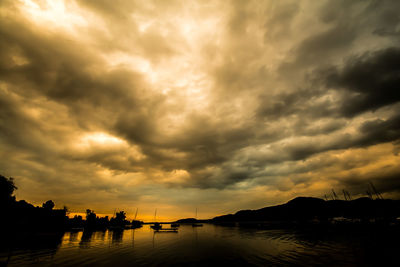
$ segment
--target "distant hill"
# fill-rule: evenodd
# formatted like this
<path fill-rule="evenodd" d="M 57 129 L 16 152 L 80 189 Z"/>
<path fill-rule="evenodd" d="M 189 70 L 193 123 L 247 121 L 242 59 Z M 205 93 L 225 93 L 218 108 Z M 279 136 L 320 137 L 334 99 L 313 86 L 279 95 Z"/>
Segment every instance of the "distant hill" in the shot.
<path fill-rule="evenodd" d="M 256 210 L 241 210 L 235 213 L 216 217 L 210 220 L 215 223 L 232 222 L 265 221 L 303 221 L 315 219 L 323 220 L 336 217 L 342 217 L 352 219 L 365 219 L 378 218 L 382 219 L 393 220 L 400 216 L 400 201 L 398 200 L 361 198 L 349 201 L 339 200 L 334 200 L 326 201 L 322 199 L 310 197 L 298 197 L 285 204 L 263 208 Z"/>

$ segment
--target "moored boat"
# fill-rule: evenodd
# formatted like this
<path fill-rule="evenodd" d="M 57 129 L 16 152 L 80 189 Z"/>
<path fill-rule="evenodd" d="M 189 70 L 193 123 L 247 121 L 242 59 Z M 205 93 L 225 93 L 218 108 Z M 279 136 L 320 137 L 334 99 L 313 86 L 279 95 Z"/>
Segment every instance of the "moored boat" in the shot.
<path fill-rule="evenodd" d="M 202 227 L 203 225 L 203 224 L 195 222 L 192 224 L 192 227 Z M 196 214 L 195 219 L 197 222 L 197 207 L 196 210 Z"/>
<path fill-rule="evenodd" d="M 138 208 L 136 208 L 136 212 L 133 221 L 132 219 L 131 228 L 134 229 L 142 227 L 143 223 L 142 221 L 138 220 L 137 219 L 138 212 Z"/>
<path fill-rule="evenodd" d="M 158 231 L 162 229 L 162 225 L 159 223 L 153 223 L 155 224 L 150 226 L 150 227 L 155 230 Z"/>
<path fill-rule="evenodd" d="M 178 231 L 178 229 L 176 228 L 161 228 L 153 231 L 156 233 L 165 233 L 169 232 L 172 233 L 177 233 Z"/>

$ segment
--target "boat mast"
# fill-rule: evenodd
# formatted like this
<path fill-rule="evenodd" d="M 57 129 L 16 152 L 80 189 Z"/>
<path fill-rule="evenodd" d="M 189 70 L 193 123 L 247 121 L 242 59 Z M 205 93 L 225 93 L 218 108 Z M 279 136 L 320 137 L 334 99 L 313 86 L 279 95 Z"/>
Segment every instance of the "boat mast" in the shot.
<path fill-rule="evenodd" d="M 372 189 L 375 194 L 377 199 L 383 199 L 383 198 L 379 192 L 377 190 L 371 181 L 369 183 Z"/>
<path fill-rule="evenodd" d="M 348 199 L 346 193 L 346 192 L 343 188 L 342 192 L 343 190 L 343 195 L 345 200 L 347 201 Z"/>
<path fill-rule="evenodd" d="M 332 189 L 332 193 L 333 193 L 334 200 L 338 200 L 338 197 L 334 190 L 335 189 Z"/>
<path fill-rule="evenodd" d="M 138 212 L 138 208 L 137 207 L 135 215 L 134 220 L 136 220 Z"/>

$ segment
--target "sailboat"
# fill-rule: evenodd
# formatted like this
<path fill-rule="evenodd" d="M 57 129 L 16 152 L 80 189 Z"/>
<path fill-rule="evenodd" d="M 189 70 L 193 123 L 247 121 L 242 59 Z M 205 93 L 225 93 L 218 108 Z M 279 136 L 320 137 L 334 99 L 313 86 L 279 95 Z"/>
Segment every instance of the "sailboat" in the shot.
<path fill-rule="evenodd" d="M 196 222 L 192 224 L 192 227 L 201 227 L 204 225 L 200 223 L 197 223 L 197 207 L 196 209 L 196 217 L 195 215 Z"/>
<path fill-rule="evenodd" d="M 163 228 L 161 223 L 156 222 L 156 219 L 157 209 L 155 210 L 154 221 L 155 221 L 154 224 L 150 226 L 154 231 L 154 233 L 169 233 L 167 232 L 177 233 L 178 231 L 178 229 L 176 228 Z"/>
<path fill-rule="evenodd" d="M 138 212 L 138 208 L 137 207 L 134 219 L 131 224 L 131 228 L 134 229 L 142 227 L 143 222 L 138 220 L 136 220 Z"/>
<path fill-rule="evenodd" d="M 156 207 L 154 217 L 154 221 L 155 221 L 153 225 L 150 226 L 151 228 L 157 231 L 162 229 L 162 225 L 160 223 L 156 222 L 156 219 L 157 209 Z"/>

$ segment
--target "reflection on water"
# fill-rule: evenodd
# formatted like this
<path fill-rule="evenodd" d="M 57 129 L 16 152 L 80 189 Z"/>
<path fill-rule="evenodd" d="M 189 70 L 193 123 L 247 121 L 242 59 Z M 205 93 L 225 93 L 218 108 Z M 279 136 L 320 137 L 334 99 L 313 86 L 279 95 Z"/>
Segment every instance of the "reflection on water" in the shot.
<path fill-rule="evenodd" d="M 215 226 L 205 224 L 204 227 L 181 226 L 178 233 L 154 233 L 147 224 L 143 228 L 122 231 L 68 232 L 63 235 L 43 235 L 30 238 L 17 239 L 12 246 L 7 247 L 3 245 L 0 249 L 0 259 L 3 263 L 7 261 L 9 266 L 23 266 L 29 264 L 44 266 L 52 265 L 57 266 L 107 266 L 111 265 L 120 266 L 145 266 L 149 265 L 162 266 L 168 265 L 179 266 L 208 266 L 212 264 L 239 266 L 279 266 L 283 265 L 312 266 L 318 265 L 331 266 L 363 266 L 367 265 L 386 266 L 391 262 L 396 266 L 399 262 L 397 255 L 400 247 L 398 240 L 398 230 L 390 233 L 376 232 L 349 232 L 342 234 L 326 231 L 265 230 Z"/>

